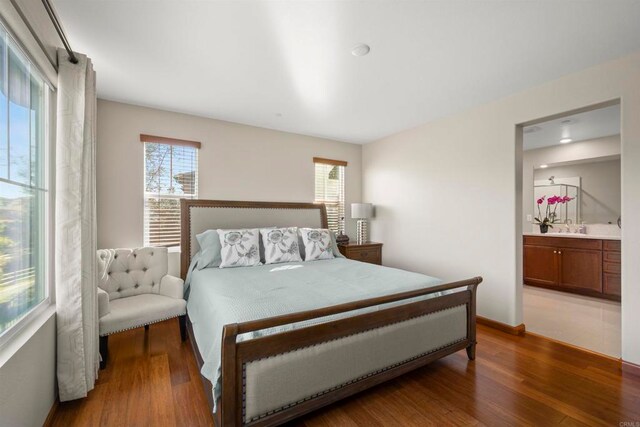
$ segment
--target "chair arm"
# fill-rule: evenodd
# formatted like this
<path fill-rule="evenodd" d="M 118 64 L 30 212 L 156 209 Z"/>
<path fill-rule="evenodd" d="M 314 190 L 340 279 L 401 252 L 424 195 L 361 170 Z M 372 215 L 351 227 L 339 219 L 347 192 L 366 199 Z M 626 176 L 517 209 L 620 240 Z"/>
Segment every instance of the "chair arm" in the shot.
<path fill-rule="evenodd" d="M 100 288 L 97 289 L 98 303 L 98 307 L 99 319 L 106 315 L 110 313 L 109 300 L 109 296 L 107 292 Z"/>
<path fill-rule="evenodd" d="M 178 299 L 183 299 L 184 295 L 184 281 L 177 277 L 169 275 L 165 275 L 161 280 L 160 285 L 159 294 Z"/>

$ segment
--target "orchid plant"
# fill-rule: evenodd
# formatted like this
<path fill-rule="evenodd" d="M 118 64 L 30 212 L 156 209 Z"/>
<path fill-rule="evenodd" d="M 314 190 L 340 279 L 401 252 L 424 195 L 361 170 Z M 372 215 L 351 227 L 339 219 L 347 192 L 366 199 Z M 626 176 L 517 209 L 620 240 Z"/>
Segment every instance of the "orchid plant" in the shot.
<path fill-rule="evenodd" d="M 537 199 L 538 215 L 535 219 L 537 224 L 541 226 L 554 228 L 552 224 L 556 222 L 556 212 L 559 205 L 568 203 L 575 198 L 567 196 L 555 196 L 555 195 L 548 198 L 545 196 L 540 197 L 542 198 Z M 542 217 L 541 209 L 541 205 L 545 202 L 545 198 L 547 203 L 544 217 Z"/>

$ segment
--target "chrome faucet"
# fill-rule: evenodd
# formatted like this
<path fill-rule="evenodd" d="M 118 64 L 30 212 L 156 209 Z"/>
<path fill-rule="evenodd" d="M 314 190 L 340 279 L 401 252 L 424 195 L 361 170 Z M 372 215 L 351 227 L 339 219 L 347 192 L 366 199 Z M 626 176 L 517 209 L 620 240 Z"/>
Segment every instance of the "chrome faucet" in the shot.
<path fill-rule="evenodd" d="M 565 221 L 566 232 L 569 233 L 571 233 L 571 228 L 572 220 L 569 218 L 568 217 Z"/>

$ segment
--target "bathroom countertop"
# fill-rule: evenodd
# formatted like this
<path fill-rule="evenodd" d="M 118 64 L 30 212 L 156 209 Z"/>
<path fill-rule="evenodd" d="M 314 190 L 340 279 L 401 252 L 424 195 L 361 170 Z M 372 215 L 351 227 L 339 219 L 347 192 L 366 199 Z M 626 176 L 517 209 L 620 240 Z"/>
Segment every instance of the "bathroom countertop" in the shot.
<path fill-rule="evenodd" d="M 587 234 L 569 233 L 561 232 L 563 233 L 551 232 L 545 234 L 530 232 L 526 232 L 522 234 L 526 236 L 551 237 L 573 238 L 588 239 L 613 240 L 621 241 L 621 236 L 610 235 L 594 234 Z"/>

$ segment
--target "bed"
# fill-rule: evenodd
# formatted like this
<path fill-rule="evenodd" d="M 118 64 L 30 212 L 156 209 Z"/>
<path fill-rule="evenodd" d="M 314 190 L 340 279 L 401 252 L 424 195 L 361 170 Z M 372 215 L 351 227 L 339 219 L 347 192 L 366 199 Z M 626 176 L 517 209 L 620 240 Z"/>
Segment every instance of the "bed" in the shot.
<path fill-rule="evenodd" d="M 327 228 L 325 205 L 308 203 L 248 202 L 182 199 L 181 204 L 182 226 L 181 249 L 181 274 L 188 282 L 188 332 L 215 422 L 219 426 L 261 425 L 267 426 L 280 424 L 458 351 L 465 349 L 470 360 L 475 358 L 476 335 L 475 316 L 476 289 L 482 279 L 478 277 L 447 284 L 425 275 L 348 260 L 338 255 L 335 259 L 305 262 L 273 264 L 254 267 L 189 269 L 200 253 L 195 235 L 209 229 L 280 227 L 300 227 Z"/>

